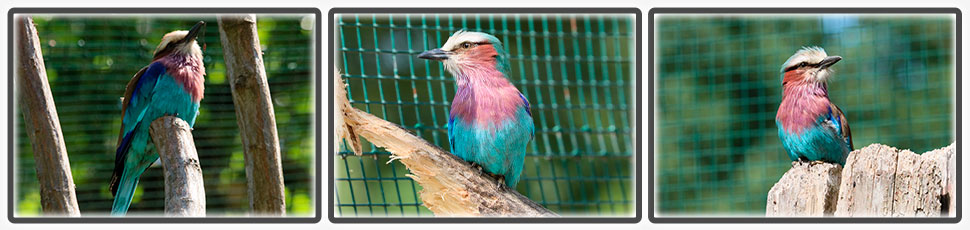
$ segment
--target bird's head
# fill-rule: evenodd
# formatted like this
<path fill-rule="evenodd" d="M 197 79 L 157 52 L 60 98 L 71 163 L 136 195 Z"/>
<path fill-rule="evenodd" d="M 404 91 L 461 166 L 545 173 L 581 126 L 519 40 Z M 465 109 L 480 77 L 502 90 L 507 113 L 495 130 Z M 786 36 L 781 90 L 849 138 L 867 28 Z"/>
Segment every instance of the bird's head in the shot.
<path fill-rule="evenodd" d="M 817 47 L 805 47 L 799 50 L 784 63 L 782 67 L 783 79 L 783 85 L 793 81 L 820 82 L 825 82 L 833 71 L 829 67 L 841 60 L 841 56 L 828 56 L 823 48 Z"/>
<path fill-rule="evenodd" d="M 441 48 L 429 50 L 418 55 L 418 58 L 442 61 L 448 71 L 456 75 L 472 75 L 474 71 L 481 71 L 486 69 L 497 70 L 507 74 L 509 66 L 508 61 L 509 57 L 502 44 L 495 36 L 485 33 L 480 32 L 462 31 L 461 30 L 454 33 Z"/>
<path fill-rule="evenodd" d="M 203 29 L 205 22 L 200 21 L 188 31 L 180 30 L 170 32 L 164 35 L 161 41 L 155 50 L 153 60 L 156 60 L 165 56 L 174 54 L 179 55 L 189 55 L 193 57 L 201 59 L 202 57 L 202 51 L 196 40 L 197 37 Z"/>

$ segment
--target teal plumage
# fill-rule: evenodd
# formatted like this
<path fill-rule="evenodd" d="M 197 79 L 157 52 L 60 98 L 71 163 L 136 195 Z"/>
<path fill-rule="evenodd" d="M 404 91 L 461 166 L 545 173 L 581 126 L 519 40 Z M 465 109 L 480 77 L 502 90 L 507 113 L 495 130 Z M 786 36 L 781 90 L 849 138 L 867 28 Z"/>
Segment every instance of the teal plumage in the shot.
<path fill-rule="evenodd" d="M 776 116 L 776 123 L 778 127 L 778 134 L 787 153 L 792 161 L 820 161 L 833 163 L 844 164 L 848 155 L 854 148 L 851 137 L 851 133 L 847 119 L 840 108 L 829 100 L 827 88 L 827 80 L 831 73 L 830 66 L 842 59 L 838 56 L 828 56 L 823 49 L 815 47 L 800 49 L 783 66 L 783 97 Z"/>
<path fill-rule="evenodd" d="M 417 57 L 443 61 L 447 69 L 455 76 L 457 88 L 455 97 L 452 102 L 448 125 L 448 134 L 452 153 L 465 160 L 479 165 L 487 172 L 504 177 L 505 184 L 513 188 L 517 185 L 524 165 L 524 158 L 527 146 L 533 138 L 535 129 L 528 101 L 508 79 L 509 65 L 508 56 L 501 43 L 496 37 L 484 33 L 459 31 L 452 35 L 442 48 L 422 53 Z"/>
<path fill-rule="evenodd" d="M 115 167 L 111 180 L 110 189 L 114 197 L 111 214 L 117 216 L 126 214 L 140 176 L 159 157 L 155 151 L 149 132 L 150 124 L 157 118 L 168 115 L 174 115 L 187 122 L 190 126 L 194 126 L 203 92 L 203 76 L 205 72 L 199 47 L 194 38 L 204 23 L 200 22 L 189 31 L 176 31 L 165 35 L 155 54 L 153 62 L 138 72 L 127 85 L 122 107 L 122 125 L 116 151 Z"/>

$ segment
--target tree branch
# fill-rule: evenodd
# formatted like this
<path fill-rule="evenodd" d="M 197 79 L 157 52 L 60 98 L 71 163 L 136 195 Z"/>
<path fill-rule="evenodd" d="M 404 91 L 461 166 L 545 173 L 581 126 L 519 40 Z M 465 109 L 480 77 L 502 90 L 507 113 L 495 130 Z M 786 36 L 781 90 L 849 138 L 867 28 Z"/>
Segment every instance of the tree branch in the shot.
<path fill-rule="evenodd" d="M 28 137 L 31 141 L 38 179 L 43 213 L 51 215 L 80 216 L 75 191 L 70 165 L 55 105 L 48 82 L 44 62 L 36 29 L 30 16 L 17 17 L 15 25 L 17 32 L 15 36 L 17 55 L 17 62 L 16 69 L 20 104 L 23 114 Z"/>
<path fill-rule="evenodd" d="M 224 58 L 229 79 L 238 123 L 244 148 L 248 191 L 251 209 L 254 213 L 264 215 L 285 215 L 284 184 L 277 130 L 271 96 L 263 64 L 261 49 L 257 32 L 255 15 L 219 15 L 218 20 L 221 40 L 225 54 Z"/>
<path fill-rule="evenodd" d="M 206 206 L 205 193 L 202 172 L 190 127 L 186 122 L 179 118 L 172 116 L 164 116 L 153 121 L 150 127 L 150 134 L 156 146 L 164 170 L 165 188 L 165 214 L 171 216 L 179 216 L 202 217 L 206 216 Z"/>
<path fill-rule="evenodd" d="M 523 217 L 546 216 L 551 217 L 557 215 L 505 185 L 471 167 L 467 162 L 414 135 L 397 125 L 352 107 L 346 97 L 345 85 L 337 72 L 334 79 L 334 88 L 335 102 L 338 109 L 335 120 L 342 123 L 335 123 L 337 127 L 338 140 L 347 138 L 350 148 L 360 155 L 358 135 L 365 138 L 376 146 L 383 147 L 393 154 L 392 159 L 400 160 L 412 173 L 408 175 L 423 187 L 420 196 L 426 207 L 439 216 L 510 216 Z"/>

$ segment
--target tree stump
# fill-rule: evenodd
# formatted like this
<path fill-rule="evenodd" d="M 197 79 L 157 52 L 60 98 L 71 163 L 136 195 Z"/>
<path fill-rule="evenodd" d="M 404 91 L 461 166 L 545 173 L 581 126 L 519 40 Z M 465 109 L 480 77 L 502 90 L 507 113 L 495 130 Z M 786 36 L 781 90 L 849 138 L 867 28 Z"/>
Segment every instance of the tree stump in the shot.
<path fill-rule="evenodd" d="M 793 166 L 771 189 L 768 194 L 767 201 L 766 216 L 773 217 L 786 217 L 790 216 L 809 217 L 831 216 L 834 212 L 840 183 L 842 167 L 838 164 L 824 163 L 792 162 Z"/>
<path fill-rule="evenodd" d="M 895 174 L 897 170 L 897 158 L 900 152 L 895 148 L 883 145 L 873 144 L 862 149 L 851 152 L 846 161 L 846 165 L 842 177 L 842 187 L 839 194 L 839 201 L 836 212 L 836 216 L 890 216 L 892 212 L 894 191 Z M 902 155 L 916 155 L 906 149 Z"/>
<path fill-rule="evenodd" d="M 845 166 L 840 172 L 834 169 L 837 165 L 827 164 L 806 166 L 797 162 L 768 193 L 767 216 L 816 216 L 833 214 L 830 208 L 834 205 L 834 217 L 924 217 L 955 216 L 955 205 L 957 201 L 956 186 L 956 153 L 955 144 L 919 155 L 907 150 L 901 150 L 876 143 L 850 153 Z M 830 200 L 833 191 L 837 191 L 837 200 Z"/>
<path fill-rule="evenodd" d="M 950 213 L 949 208 L 955 194 L 949 187 L 955 173 L 949 164 L 955 159 L 955 144 L 919 155 L 907 150 L 902 150 L 879 144 L 873 144 L 850 154 L 842 180 L 842 188 L 839 198 L 839 205 L 836 212 L 836 216 L 855 217 L 884 217 L 888 216 L 905 217 L 935 217 Z"/>

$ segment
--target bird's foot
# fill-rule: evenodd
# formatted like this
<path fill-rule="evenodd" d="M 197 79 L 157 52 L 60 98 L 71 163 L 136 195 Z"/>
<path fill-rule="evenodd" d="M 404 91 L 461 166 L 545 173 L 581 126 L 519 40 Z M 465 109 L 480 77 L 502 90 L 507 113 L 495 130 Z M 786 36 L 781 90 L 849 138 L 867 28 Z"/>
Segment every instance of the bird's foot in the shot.
<path fill-rule="evenodd" d="M 471 162 L 471 167 L 477 169 L 477 170 L 480 174 L 484 172 L 482 167 L 476 163 L 475 162 Z"/>
<path fill-rule="evenodd" d="M 819 160 L 815 160 L 817 161 L 812 161 L 808 163 L 812 166 L 819 164 L 822 164 L 826 162 Z"/>
<path fill-rule="evenodd" d="M 497 181 L 498 182 L 497 186 L 500 187 L 504 184 L 505 184 L 505 177 L 503 175 L 499 175 Z"/>

